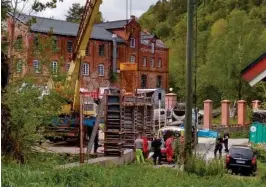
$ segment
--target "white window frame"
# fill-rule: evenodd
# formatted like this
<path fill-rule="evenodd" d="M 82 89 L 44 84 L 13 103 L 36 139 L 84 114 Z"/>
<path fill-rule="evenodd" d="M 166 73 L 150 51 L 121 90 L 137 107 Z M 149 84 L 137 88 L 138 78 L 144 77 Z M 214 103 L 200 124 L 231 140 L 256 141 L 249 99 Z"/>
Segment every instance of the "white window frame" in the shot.
<path fill-rule="evenodd" d="M 142 62 L 142 64 L 145 68 L 147 65 L 147 57 L 143 57 Z"/>
<path fill-rule="evenodd" d="M 90 65 L 89 63 L 84 62 L 83 65 L 83 74 L 84 76 L 88 76 L 89 74 L 89 73 L 90 67 L 89 69 Z"/>
<path fill-rule="evenodd" d="M 161 68 L 162 66 L 162 59 L 160 57 L 158 60 L 158 67 Z"/>
<path fill-rule="evenodd" d="M 136 42 L 135 38 L 131 37 L 130 40 L 130 48 L 135 48 L 136 44 Z"/>
<path fill-rule="evenodd" d="M 150 60 L 150 65 L 153 69 L 154 67 L 154 61 L 155 61 L 154 57 L 151 57 Z"/>
<path fill-rule="evenodd" d="M 51 70 L 52 74 L 57 74 L 58 69 L 58 65 L 57 61 L 52 61 L 51 64 Z"/>
<path fill-rule="evenodd" d="M 98 76 L 104 76 L 104 65 L 103 64 L 99 64 L 98 67 Z"/>
<path fill-rule="evenodd" d="M 39 60 L 33 60 L 33 64 L 34 72 L 36 73 L 40 73 L 40 64 Z"/>
<path fill-rule="evenodd" d="M 130 63 L 134 64 L 136 62 L 136 58 L 135 55 L 131 55 L 130 58 Z"/>

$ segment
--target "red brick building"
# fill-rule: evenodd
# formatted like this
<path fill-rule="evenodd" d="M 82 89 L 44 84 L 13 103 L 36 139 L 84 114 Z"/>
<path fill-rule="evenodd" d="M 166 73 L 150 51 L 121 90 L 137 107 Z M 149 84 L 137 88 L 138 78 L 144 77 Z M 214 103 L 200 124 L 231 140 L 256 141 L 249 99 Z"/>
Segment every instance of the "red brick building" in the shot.
<path fill-rule="evenodd" d="M 143 31 L 141 27 L 133 15 L 130 20 L 121 20 L 96 24 L 94 25 L 86 53 L 86 55 L 82 60 L 82 79 L 81 83 L 83 87 L 93 91 L 100 87 L 116 86 L 125 89 L 130 92 L 137 88 L 159 88 L 168 89 L 168 71 L 169 51 L 162 41 L 155 36 Z M 66 72 L 72 59 L 73 51 L 78 30 L 79 25 L 65 21 L 39 17 L 33 17 L 37 20 L 29 27 L 27 23 L 32 17 L 25 15 L 19 15 L 15 33 L 15 37 L 17 41 L 22 47 L 23 51 L 16 52 L 16 57 L 19 63 L 17 66 L 18 73 L 26 73 L 31 70 L 38 76 L 45 76 L 45 71 L 39 71 L 41 64 L 40 59 L 32 54 L 33 46 L 38 42 L 37 35 L 42 36 L 53 35 L 53 47 L 59 50 L 50 56 L 51 69 L 56 73 L 59 69 Z M 116 34 L 117 52 L 116 65 L 117 77 L 115 82 L 110 81 L 110 71 L 112 71 L 113 57 L 113 40 L 114 34 Z M 8 19 L 8 29 L 10 32 L 11 24 L 11 19 Z M 25 65 L 20 65 L 20 61 L 23 61 Z M 62 60 L 64 63 L 57 63 Z"/>

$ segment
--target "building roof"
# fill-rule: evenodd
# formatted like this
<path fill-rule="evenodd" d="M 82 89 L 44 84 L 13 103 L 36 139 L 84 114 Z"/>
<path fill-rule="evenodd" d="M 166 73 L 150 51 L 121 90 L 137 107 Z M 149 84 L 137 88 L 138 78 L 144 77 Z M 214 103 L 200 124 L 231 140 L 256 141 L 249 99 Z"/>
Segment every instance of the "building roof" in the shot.
<path fill-rule="evenodd" d="M 266 52 L 264 53 L 256 59 L 254 61 L 241 71 L 241 74 L 244 80 L 246 80 L 252 87 L 260 81 L 265 81 L 266 83 Z"/>
<path fill-rule="evenodd" d="M 99 26 L 103 26 L 105 29 L 109 30 L 107 29 L 117 29 L 122 28 L 130 22 L 132 20 L 116 20 L 118 21 L 113 21 L 109 22 L 109 21 L 100 23 L 95 25 Z"/>
<path fill-rule="evenodd" d="M 155 46 L 161 48 L 167 48 L 167 46 L 159 39 L 158 38 L 156 35 L 148 34 L 150 33 L 141 32 L 141 44 L 145 45 L 150 46 L 150 40 L 155 39 Z"/>
<path fill-rule="evenodd" d="M 244 74 L 249 70 L 256 65 L 261 61 L 262 61 L 262 59 L 266 58 L 266 52 L 264 53 L 256 59 L 241 71 L 242 76 Z"/>
<path fill-rule="evenodd" d="M 37 19 L 35 24 L 34 22 L 31 26 L 31 31 L 36 32 L 43 33 L 47 33 L 52 31 L 54 34 L 59 35 L 69 36 L 76 37 L 78 32 L 79 26 L 79 24 L 65 21 L 64 20 L 60 20 L 35 16 L 31 16 L 23 14 L 19 14 L 17 17 L 18 20 L 25 24 L 26 24 L 33 18 Z M 132 19 L 127 19 L 129 20 L 123 20 L 103 22 L 98 24 L 95 24 L 92 30 L 91 36 L 90 38 L 92 39 L 108 41 L 112 41 L 113 40 L 112 35 L 113 33 L 109 30 L 122 28 L 129 23 Z M 155 39 L 156 43 L 156 47 L 163 48 L 167 48 L 167 47 L 161 40 L 160 41 L 156 35 L 148 34 L 150 33 L 141 32 L 141 44 L 148 46 L 150 46 L 150 41 L 151 39 Z M 122 38 L 118 36 L 117 39 L 117 43 L 121 43 L 125 42 Z"/>
<path fill-rule="evenodd" d="M 58 35 L 71 36 L 76 37 L 78 32 L 79 26 L 79 24 L 65 21 L 48 18 L 39 17 L 35 16 L 29 16 L 24 14 L 20 14 L 17 19 L 24 23 L 28 23 L 31 18 L 36 18 L 36 23 L 31 24 L 31 31 L 35 32 L 46 33 L 53 31 L 54 34 Z M 95 24 L 92 30 L 91 37 L 89 38 L 94 39 L 101 40 L 112 41 L 112 34 L 114 33 L 107 31 L 102 25 L 98 24 Z M 121 43 L 125 41 L 122 38 L 118 37 L 116 41 Z"/>

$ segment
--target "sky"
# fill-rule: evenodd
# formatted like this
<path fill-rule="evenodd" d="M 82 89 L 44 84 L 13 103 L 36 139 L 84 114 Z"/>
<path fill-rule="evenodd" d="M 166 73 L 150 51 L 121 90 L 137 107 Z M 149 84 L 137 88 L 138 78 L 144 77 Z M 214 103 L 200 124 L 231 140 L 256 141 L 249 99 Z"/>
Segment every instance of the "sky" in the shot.
<path fill-rule="evenodd" d="M 109 21 L 117 20 L 126 19 L 126 2 L 127 0 L 103 0 L 103 2 L 100 7 L 100 11 L 102 12 L 104 20 Z M 57 4 L 57 8 L 53 9 L 48 9 L 44 11 L 37 14 L 33 13 L 30 14 L 37 15 L 43 17 L 65 20 L 65 15 L 66 15 L 69 8 L 74 3 L 80 3 L 81 5 L 85 5 L 86 0 L 63 0 L 63 2 L 58 2 Z M 149 7 L 157 2 L 159 0 L 131 0 L 131 15 L 135 15 L 137 17 L 141 16 L 144 12 L 148 10 Z M 26 14 L 30 12 L 30 5 L 33 0 L 28 0 L 28 2 L 25 6 L 23 10 Z M 130 17 L 129 8 L 128 9 L 128 18 Z M 41 0 L 41 2 L 45 2 L 48 0 Z M 130 5 L 130 0 L 128 0 L 128 6 Z M 21 3 L 20 8 L 24 7 Z"/>

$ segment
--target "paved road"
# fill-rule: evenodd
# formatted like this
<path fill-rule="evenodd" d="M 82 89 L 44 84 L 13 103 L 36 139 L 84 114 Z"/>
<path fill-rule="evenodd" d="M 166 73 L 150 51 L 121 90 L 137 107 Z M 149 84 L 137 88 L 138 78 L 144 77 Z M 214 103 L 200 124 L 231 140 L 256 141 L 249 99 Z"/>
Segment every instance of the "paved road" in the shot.
<path fill-rule="evenodd" d="M 75 154 L 79 154 L 79 147 L 65 142 L 59 142 L 61 143 L 51 144 L 45 143 L 43 146 L 46 150 L 47 151 L 59 153 L 66 153 Z M 214 157 L 213 151 L 214 151 L 215 138 L 199 138 L 199 142 L 198 146 L 197 151 L 198 154 L 206 156 L 207 159 L 210 159 Z M 229 142 L 229 147 L 234 144 L 248 144 L 248 139 L 230 139 Z M 98 151 L 99 153 L 103 153 L 103 147 L 99 147 Z M 103 138 L 103 133 L 100 133 L 100 138 L 99 136 L 100 141 L 102 141 L 104 137 Z M 84 147 L 84 152 L 86 152 L 86 147 Z"/>
<path fill-rule="evenodd" d="M 207 159 L 210 159 L 214 157 L 214 156 L 215 138 L 199 138 L 199 143 L 197 151 L 198 154 L 206 156 Z M 248 144 L 248 139 L 229 139 L 229 148 L 233 145 L 244 145 Z"/>

